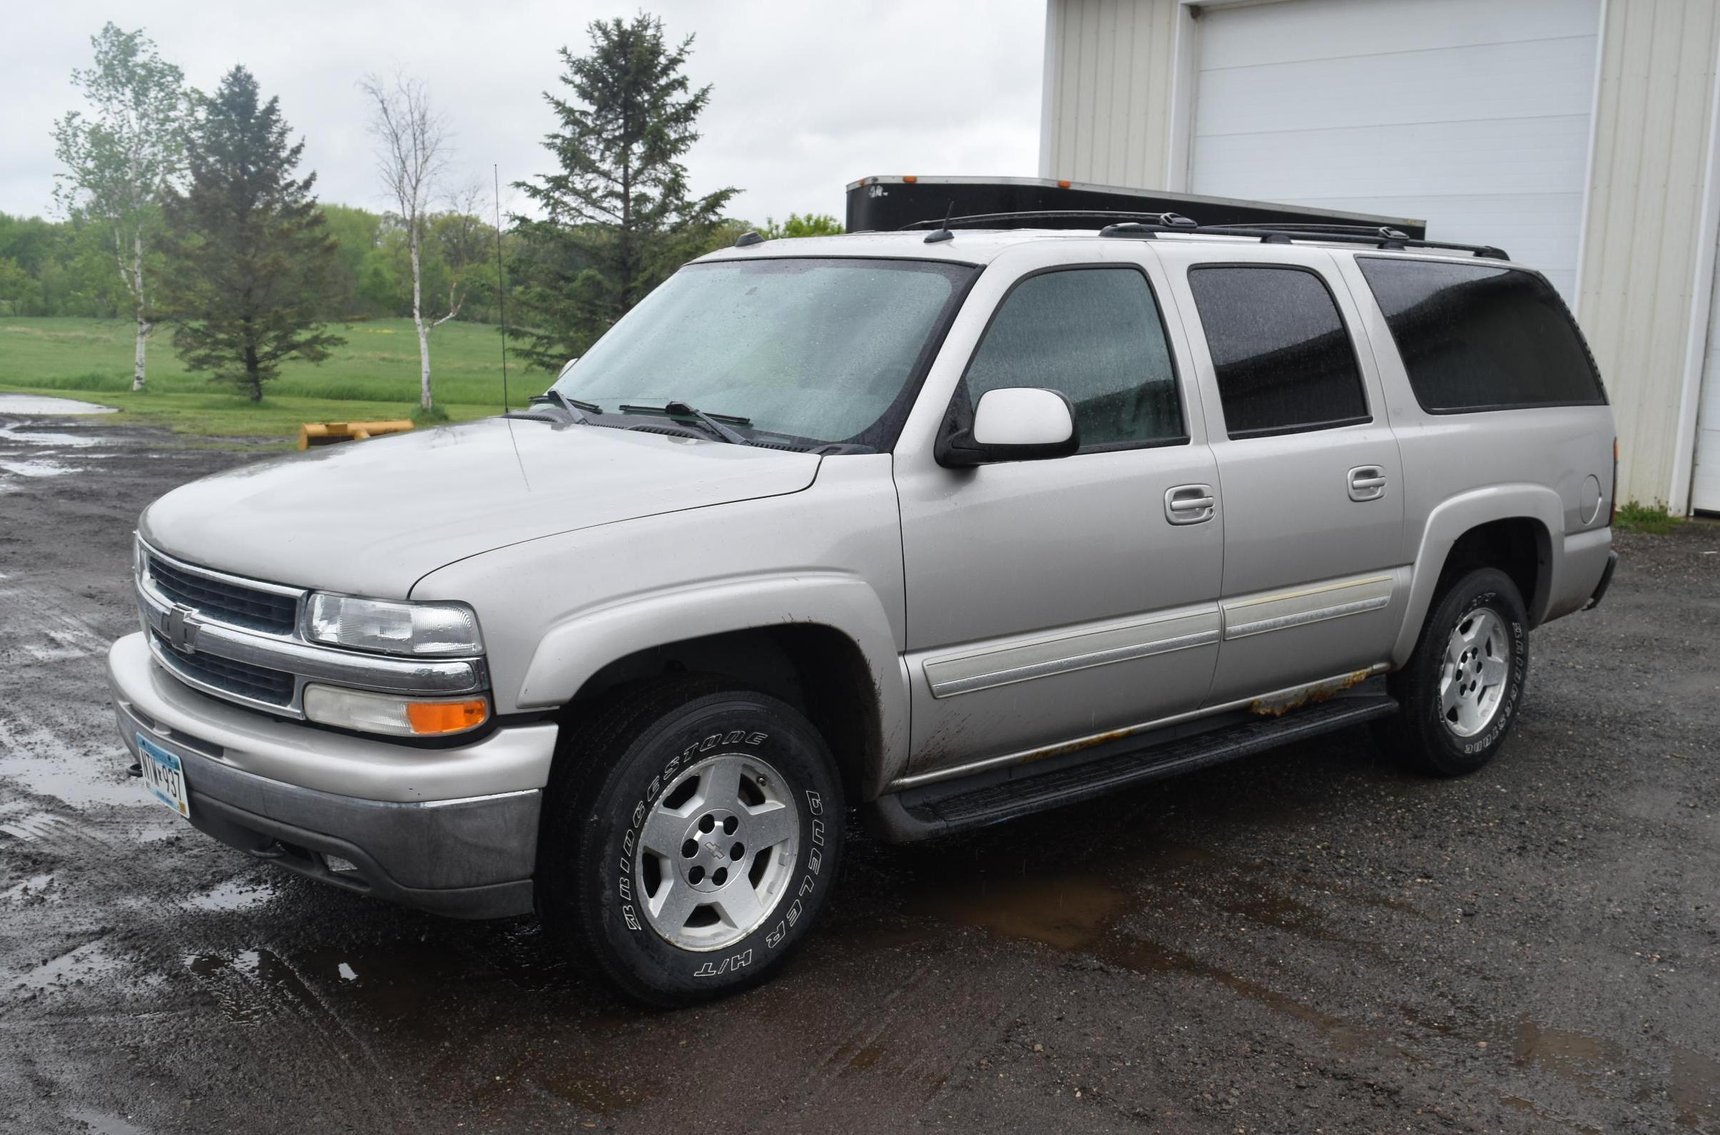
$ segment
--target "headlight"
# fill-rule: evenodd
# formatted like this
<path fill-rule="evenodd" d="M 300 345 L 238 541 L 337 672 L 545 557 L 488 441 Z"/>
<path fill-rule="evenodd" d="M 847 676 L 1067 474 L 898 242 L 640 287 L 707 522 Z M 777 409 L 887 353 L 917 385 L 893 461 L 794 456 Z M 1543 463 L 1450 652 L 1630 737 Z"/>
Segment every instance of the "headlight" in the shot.
<path fill-rule="evenodd" d="M 461 733 L 479 727 L 489 719 L 488 699 L 480 696 L 451 699 L 426 699 L 374 693 L 311 683 L 304 688 L 303 707 L 308 720 L 360 731 L 405 736 L 434 736 Z"/>
<path fill-rule="evenodd" d="M 146 554 L 141 535 L 134 532 L 133 551 L 133 569 L 135 578 L 141 579 L 145 573 L 146 565 Z"/>
<path fill-rule="evenodd" d="M 307 601 L 304 634 L 313 641 L 360 650 L 416 656 L 460 656 L 482 654 L 482 642 L 475 613 L 468 606 L 458 603 L 421 603 L 378 600 L 327 593 L 313 593 Z"/>

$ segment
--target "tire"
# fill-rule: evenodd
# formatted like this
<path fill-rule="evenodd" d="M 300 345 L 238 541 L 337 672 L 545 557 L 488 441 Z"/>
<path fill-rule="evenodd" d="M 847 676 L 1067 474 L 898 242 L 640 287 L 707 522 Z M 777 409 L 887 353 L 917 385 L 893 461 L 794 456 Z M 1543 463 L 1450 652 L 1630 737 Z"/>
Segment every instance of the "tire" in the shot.
<path fill-rule="evenodd" d="M 808 935 L 836 878 L 844 835 L 842 790 L 829 750 L 815 728 L 791 706 L 761 693 L 727 687 L 713 678 L 683 677 L 636 687 L 601 713 L 558 759 L 545 804 L 535 887 L 540 915 L 548 931 L 576 956 L 592 959 L 627 995 L 658 1007 L 690 1004 L 739 991 L 765 980 Z"/>
<path fill-rule="evenodd" d="M 1494 568 L 1480 568 L 1462 575 L 1443 592 L 1430 612 L 1409 664 L 1392 679 L 1391 687 L 1401 704 L 1400 714 L 1382 723 L 1380 739 L 1411 768 L 1437 776 L 1459 776 L 1475 772 L 1491 761 L 1504 742 L 1517 715 L 1527 675 L 1529 656 L 1527 619 L 1520 592 L 1508 576 Z"/>

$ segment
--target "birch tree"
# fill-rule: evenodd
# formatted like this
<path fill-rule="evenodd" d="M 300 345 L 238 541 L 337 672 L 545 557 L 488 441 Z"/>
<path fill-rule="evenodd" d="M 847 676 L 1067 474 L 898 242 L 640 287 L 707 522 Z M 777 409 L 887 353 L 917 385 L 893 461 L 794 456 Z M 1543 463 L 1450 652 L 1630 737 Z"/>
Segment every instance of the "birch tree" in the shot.
<path fill-rule="evenodd" d="M 429 331 L 458 315 L 460 295 L 451 293 L 446 311 L 434 320 L 426 314 L 423 292 L 423 255 L 430 200 L 445 167 L 448 136 L 445 118 L 432 107 L 423 82 L 398 73 L 387 87 L 373 75 L 360 84 L 372 105 L 370 129 L 377 145 L 378 170 L 400 218 L 407 237 L 412 281 L 412 313 L 419 345 L 421 374 L 420 410 L 427 413 L 433 410 Z"/>
<path fill-rule="evenodd" d="M 109 231 L 115 264 L 131 301 L 135 323 L 133 392 L 145 389 L 147 340 L 154 326 L 145 264 L 159 220 L 161 200 L 183 168 L 183 132 L 187 103 L 181 68 L 162 60 L 142 30 L 125 32 L 109 21 L 93 39 L 94 67 L 72 71 L 72 81 L 88 105 L 88 112 L 73 110 L 55 122 L 55 155 L 66 169 L 56 177 L 55 201 L 71 218 L 99 224 Z"/>

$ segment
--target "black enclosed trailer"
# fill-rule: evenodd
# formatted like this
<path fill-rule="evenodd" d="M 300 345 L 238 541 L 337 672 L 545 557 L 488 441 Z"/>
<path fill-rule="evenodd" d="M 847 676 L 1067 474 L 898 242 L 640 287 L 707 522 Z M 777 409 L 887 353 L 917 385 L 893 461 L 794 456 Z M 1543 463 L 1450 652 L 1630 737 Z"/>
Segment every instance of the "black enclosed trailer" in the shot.
<path fill-rule="evenodd" d="M 1411 238 L 1424 238 L 1427 224 L 1422 220 L 1326 210 L 1282 204 L 1131 189 L 1048 179 L 921 176 L 867 176 L 846 186 L 846 227 L 848 231 L 891 231 L 946 218 L 980 217 L 1005 213 L 1039 213 L 1034 228 L 1093 228 L 1105 223 L 1079 213 L 1179 214 L 1201 225 L 1344 226 L 1387 227 Z"/>

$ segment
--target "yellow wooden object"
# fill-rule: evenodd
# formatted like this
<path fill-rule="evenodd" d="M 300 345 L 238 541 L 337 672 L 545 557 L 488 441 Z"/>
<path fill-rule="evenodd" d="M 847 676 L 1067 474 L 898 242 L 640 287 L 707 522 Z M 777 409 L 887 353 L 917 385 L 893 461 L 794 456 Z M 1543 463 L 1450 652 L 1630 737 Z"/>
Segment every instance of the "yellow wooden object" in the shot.
<path fill-rule="evenodd" d="M 300 426 L 297 446 L 300 450 L 347 441 L 365 440 L 372 437 L 407 431 L 413 428 L 411 420 L 390 420 L 386 421 L 306 423 Z"/>

